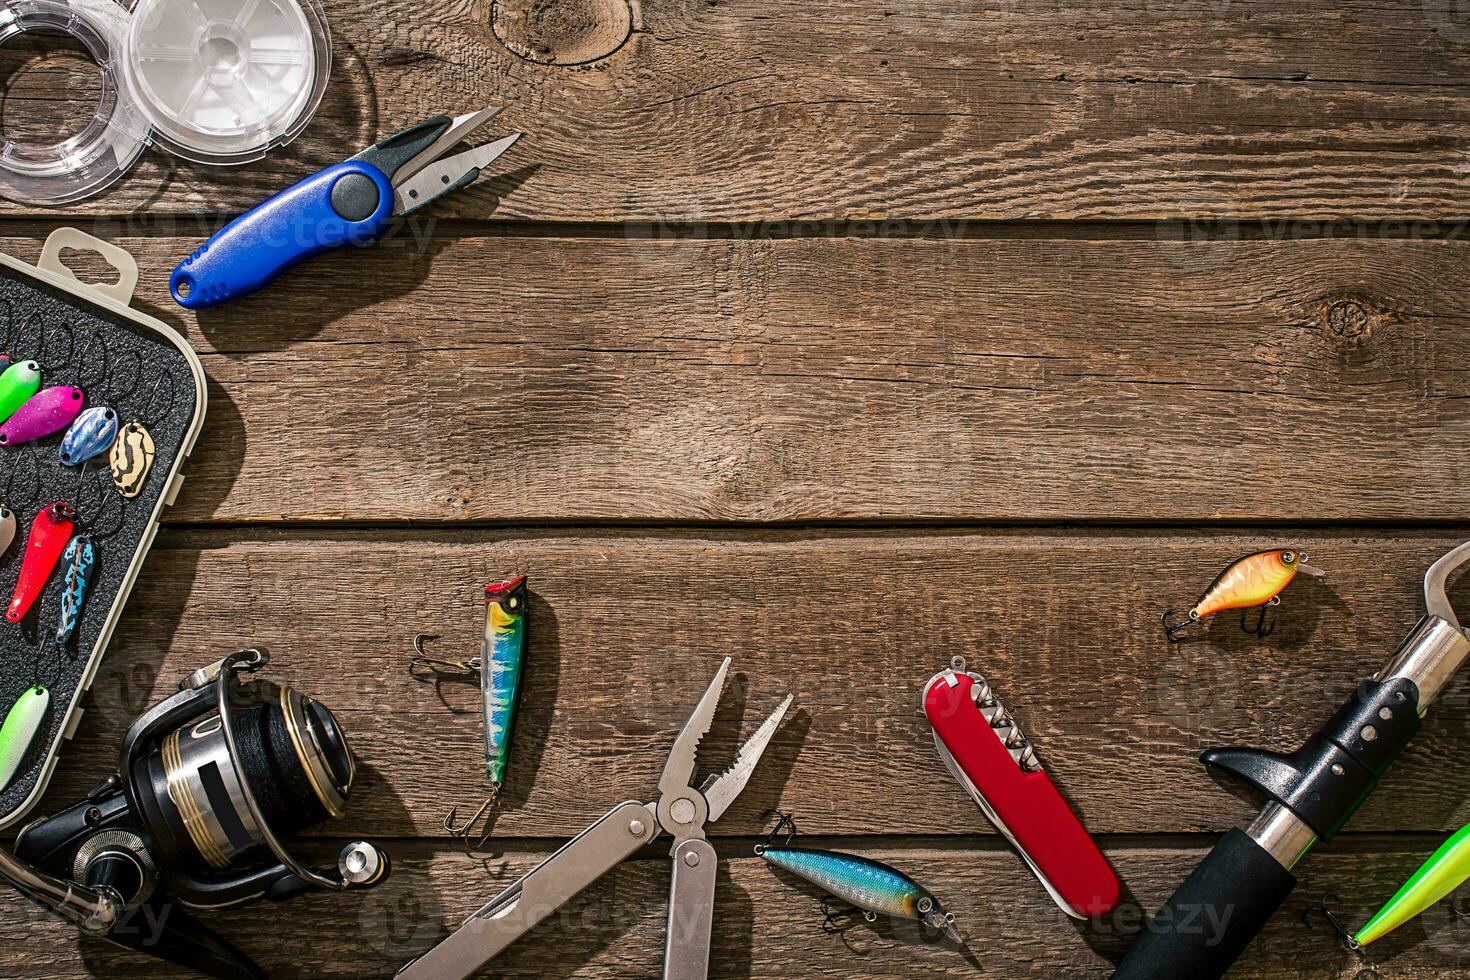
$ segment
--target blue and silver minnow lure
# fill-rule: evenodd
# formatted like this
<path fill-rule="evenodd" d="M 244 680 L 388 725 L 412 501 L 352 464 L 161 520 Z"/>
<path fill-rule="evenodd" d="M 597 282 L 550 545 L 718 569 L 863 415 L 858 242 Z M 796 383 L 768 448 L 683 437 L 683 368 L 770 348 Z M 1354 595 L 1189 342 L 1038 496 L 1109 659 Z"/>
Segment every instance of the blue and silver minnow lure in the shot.
<path fill-rule="evenodd" d="M 847 853 L 777 845 L 772 842 L 782 828 L 792 826 L 790 818 L 783 815 L 770 837 L 755 849 L 757 854 L 773 865 L 794 874 L 860 911 L 864 919 L 872 923 L 880 914 L 897 918 L 915 920 L 940 931 L 957 943 L 963 942 L 954 925 L 954 916 L 943 909 L 933 894 L 903 873 L 880 862 Z M 829 910 L 823 927 L 830 930 L 846 915 Z"/>
<path fill-rule="evenodd" d="M 66 431 L 59 448 L 59 456 L 62 463 L 69 466 L 78 465 L 109 450 L 116 439 L 119 425 L 117 414 L 112 408 L 105 406 L 94 406 L 83 411 Z"/>
<path fill-rule="evenodd" d="M 76 630 L 96 559 L 95 547 L 91 538 L 84 534 L 72 538 L 63 555 L 63 561 L 66 566 L 59 623 L 55 637 L 58 645 L 65 645 L 70 641 Z"/>

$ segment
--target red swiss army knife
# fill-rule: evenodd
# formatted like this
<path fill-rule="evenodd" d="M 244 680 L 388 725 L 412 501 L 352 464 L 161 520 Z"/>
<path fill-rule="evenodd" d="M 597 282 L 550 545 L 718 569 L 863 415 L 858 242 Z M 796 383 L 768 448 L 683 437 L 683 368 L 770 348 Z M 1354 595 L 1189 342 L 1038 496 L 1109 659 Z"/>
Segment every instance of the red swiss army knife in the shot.
<path fill-rule="evenodd" d="M 1016 848 L 1060 908 L 1069 915 L 1079 919 L 1104 915 L 1117 905 L 1121 888 L 1112 868 L 1043 769 L 1032 746 L 982 676 L 966 671 L 965 659 L 956 656 L 949 669 L 938 673 L 924 686 L 923 705 L 942 761 L 1001 834 Z"/>

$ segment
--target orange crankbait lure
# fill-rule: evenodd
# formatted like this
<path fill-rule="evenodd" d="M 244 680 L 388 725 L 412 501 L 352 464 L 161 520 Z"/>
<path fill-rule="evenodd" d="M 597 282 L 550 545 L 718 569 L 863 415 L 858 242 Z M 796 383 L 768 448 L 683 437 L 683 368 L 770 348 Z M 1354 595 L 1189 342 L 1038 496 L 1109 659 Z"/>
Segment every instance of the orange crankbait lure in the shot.
<path fill-rule="evenodd" d="M 1299 571 L 1318 577 L 1323 574 L 1321 570 L 1307 564 L 1307 555 L 1303 552 L 1286 549 L 1277 549 L 1250 554 L 1234 561 L 1223 570 L 1188 611 L 1185 619 L 1173 624 L 1169 622 L 1175 610 L 1167 610 L 1162 617 L 1166 637 L 1172 642 L 1183 642 L 1178 632 L 1213 614 L 1227 610 L 1272 606 L 1280 602 L 1279 595 L 1294 579 Z M 1274 622 L 1268 627 L 1264 607 L 1254 628 L 1243 627 L 1263 638 L 1274 629 Z"/>

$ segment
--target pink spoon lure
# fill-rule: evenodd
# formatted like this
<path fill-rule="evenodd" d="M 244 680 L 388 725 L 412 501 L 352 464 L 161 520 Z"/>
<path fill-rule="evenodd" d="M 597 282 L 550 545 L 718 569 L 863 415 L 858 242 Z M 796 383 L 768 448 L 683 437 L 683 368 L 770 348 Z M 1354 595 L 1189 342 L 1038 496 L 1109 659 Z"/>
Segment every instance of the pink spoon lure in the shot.
<path fill-rule="evenodd" d="M 0 428 L 0 446 L 15 446 L 45 437 L 68 427 L 76 418 L 82 409 L 85 399 L 83 389 L 69 386 L 54 386 L 43 389 L 26 401 Z"/>

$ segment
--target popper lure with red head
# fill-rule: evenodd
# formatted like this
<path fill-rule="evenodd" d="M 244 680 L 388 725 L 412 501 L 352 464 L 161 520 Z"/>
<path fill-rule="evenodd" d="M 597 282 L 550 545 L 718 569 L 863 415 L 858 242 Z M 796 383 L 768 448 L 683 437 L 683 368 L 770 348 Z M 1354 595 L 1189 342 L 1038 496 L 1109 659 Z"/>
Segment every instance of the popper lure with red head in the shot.
<path fill-rule="evenodd" d="M 72 534 L 75 517 L 72 507 L 64 502 L 55 502 L 40 511 L 32 523 L 20 572 L 6 615 L 7 622 L 18 623 L 23 619 L 41 593 L 55 568 Z"/>
<path fill-rule="evenodd" d="M 1062 911 L 1077 919 L 1099 916 L 1111 911 L 1118 903 L 1121 889 L 1116 875 L 1067 802 L 1049 779 L 1031 744 L 982 676 L 967 671 L 964 657 L 954 657 L 949 668 L 935 675 L 925 685 L 922 702 L 940 757 L 954 778 L 965 788 L 996 829 L 1010 841 Z"/>
<path fill-rule="evenodd" d="M 1306 552 L 1288 549 L 1273 549 L 1243 556 L 1226 566 L 1179 622 L 1169 623 L 1175 611 L 1167 609 L 1162 617 L 1166 637 L 1172 642 L 1182 642 L 1180 631 L 1218 612 L 1256 607 L 1274 606 L 1280 602 L 1279 595 L 1300 572 L 1317 577 L 1325 573 L 1308 564 Z M 1263 638 L 1271 632 L 1275 625 L 1268 625 L 1264 607 L 1255 625 L 1246 629 Z"/>

